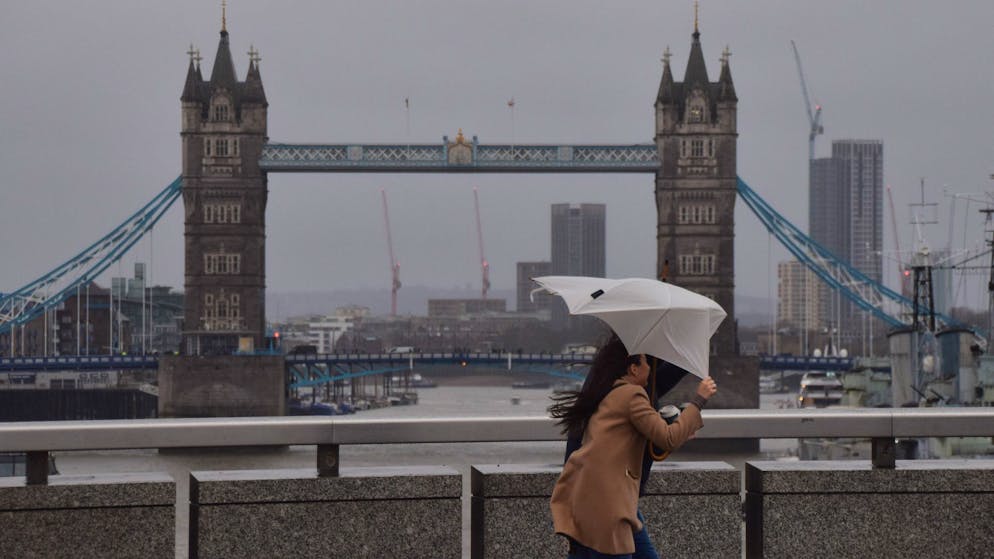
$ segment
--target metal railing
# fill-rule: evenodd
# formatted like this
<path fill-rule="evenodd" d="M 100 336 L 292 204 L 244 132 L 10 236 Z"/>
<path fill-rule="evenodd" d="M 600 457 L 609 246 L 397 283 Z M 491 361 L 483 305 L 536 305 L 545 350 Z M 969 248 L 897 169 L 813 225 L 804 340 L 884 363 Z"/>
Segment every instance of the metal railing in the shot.
<path fill-rule="evenodd" d="M 32 484 L 47 484 L 48 452 L 53 451 L 116 450 L 127 449 L 317 445 L 318 470 L 323 475 L 338 475 L 339 445 L 415 443 L 515 442 L 563 440 L 554 421 L 547 417 L 528 417 L 477 417 L 455 418 L 378 419 L 327 417 L 260 417 L 38 422 L 0 423 L 0 452 L 26 452 L 28 456 L 27 479 Z M 895 438 L 983 436 L 994 436 L 994 408 L 878 408 L 874 409 L 706 410 L 703 415 L 705 426 L 696 434 L 699 439 L 823 438 L 870 438 L 873 443 L 872 461 L 876 467 L 894 468 Z"/>

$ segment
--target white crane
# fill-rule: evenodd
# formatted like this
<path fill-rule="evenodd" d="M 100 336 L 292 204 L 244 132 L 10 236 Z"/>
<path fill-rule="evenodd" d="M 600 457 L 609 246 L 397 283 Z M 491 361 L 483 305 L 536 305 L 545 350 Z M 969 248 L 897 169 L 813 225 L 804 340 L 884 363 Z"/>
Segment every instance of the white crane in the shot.
<path fill-rule="evenodd" d="M 799 75 L 803 95 L 809 123 L 809 160 L 813 160 L 815 152 L 815 140 L 817 136 L 823 134 L 824 129 L 821 123 L 821 114 L 822 108 L 820 104 L 816 104 L 813 112 L 809 97 L 800 57 L 795 43 L 792 39 L 791 42 Z"/>

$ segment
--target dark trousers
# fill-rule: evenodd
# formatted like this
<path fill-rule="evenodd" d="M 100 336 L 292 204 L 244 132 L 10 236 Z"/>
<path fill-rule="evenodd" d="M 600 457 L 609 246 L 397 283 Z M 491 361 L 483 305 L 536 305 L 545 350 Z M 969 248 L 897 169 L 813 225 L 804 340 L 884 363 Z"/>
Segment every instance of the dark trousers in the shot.
<path fill-rule="evenodd" d="M 635 554 L 608 554 L 602 553 L 587 547 L 575 541 L 571 541 L 568 559 L 660 559 L 648 535 L 645 519 L 641 512 L 637 510 L 637 515 L 643 526 L 641 530 L 633 534 L 635 546 Z"/>

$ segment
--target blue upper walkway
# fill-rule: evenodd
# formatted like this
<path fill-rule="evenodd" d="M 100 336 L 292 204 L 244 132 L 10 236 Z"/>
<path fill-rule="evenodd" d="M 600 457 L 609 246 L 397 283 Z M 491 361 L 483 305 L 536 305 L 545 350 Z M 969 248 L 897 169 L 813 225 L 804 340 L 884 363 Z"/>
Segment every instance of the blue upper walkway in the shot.
<path fill-rule="evenodd" d="M 545 144 L 523 145 L 481 145 L 474 137 L 471 143 L 458 141 L 451 144 L 446 137 L 441 144 L 327 144 L 268 144 L 263 148 L 259 164 L 261 169 L 268 172 L 458 172 L 527 172 L 591 172 L 656 173 L 660 165 L 657 147 L 653 144 L 609 145 L 565 145 Z"/>

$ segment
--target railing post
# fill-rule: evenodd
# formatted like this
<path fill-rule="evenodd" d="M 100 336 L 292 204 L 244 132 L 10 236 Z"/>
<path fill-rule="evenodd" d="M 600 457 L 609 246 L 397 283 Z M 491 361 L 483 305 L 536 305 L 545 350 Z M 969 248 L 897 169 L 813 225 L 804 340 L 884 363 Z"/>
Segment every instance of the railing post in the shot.
<path fill-rule="evenodd" d="M 49 469 L 49 455 L 48 451 L 30 451 L 26 453 L 25 472 L 26 485 L 47 485 Z"/>
<path fill-rule="evenodd" d="M 873 469 L 894 469 L 896 465 L 896 446 L 894 438 L 878 438 L 872 438 L 871 454 Z"/>
<path fill-rule="evenodd" d="M 339 444 L 319 444 L 317 447 L 317 469 L 319 477 L 339 477 Z"/>

